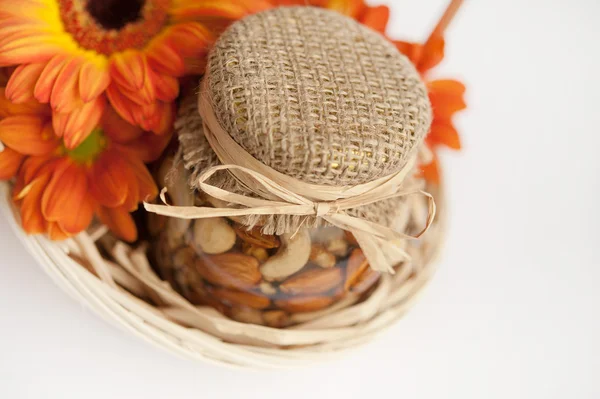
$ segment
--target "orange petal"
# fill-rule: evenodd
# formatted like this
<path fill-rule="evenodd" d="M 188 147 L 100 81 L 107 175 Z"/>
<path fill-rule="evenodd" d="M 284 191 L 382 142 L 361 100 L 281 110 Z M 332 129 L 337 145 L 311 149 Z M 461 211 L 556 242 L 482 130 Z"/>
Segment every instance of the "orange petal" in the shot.
<path fill-rule="evenodd" d="M 188 22 L 175 25 L 169 28 L 165 33 L 169 44 L 177 53 L 185 57 L 191 56 L 201 51 L 206 51 L 208 46 L 214 41 L 213 35 L 201 24 L 194 22 Z"/>
<path fill-rule="evenodd" d="M 42 103 L 48 103 L 50 99 L 55 82 L 64 65 L 68 62 L 69 58 L 63 55 L 59 54 L 53 57 L 45 66 L 34 88 L 34 95 L 37 100 Z"/>
<path fill-rule="evenodd" d="M 156 72 L 176 77 L 182 76 L 185 72 L 185 64 L 181 56 L 167 44 L 159 43 L 161 44 L 154 44 L 145 51 L 148 56 L 148 65 Z"/>
<path fill-rule="evenodd" d="M 156 101 L 156 94 L 154 86 L 151 79 L 148 78 L 145 82 L 142 88 L 138 90 L 131 90 L 124 86 L 122 86 L 117 83 L 113 83 L 113 86 L 124 96 L 134 103 L 140 106 L 147 105 L 152 103 Z"/>
<path fill-rule="evenodd" d="M 170 45 L 166 33 L 174 27 L 167 27 L 165 33 L 151 41 L 145 50 L 150 68 L 157 72 L 175 77 L 181 77 L 185 72 L 185 66 L 183 57 Z"/>
<path fill-rule="evenodd" d="M 101 222 L 104 224 L 114 233 L 120 238 L 128 242 L 132 242 L 137 240 L 137 229 L 133 219 L 127 210 L 121 207 L 113 208 L 99 207 L 97 211 L 97 215 Z"/>
<path fill-rule="evenodd" d="M 428 142 L 433 145 L 444 145 L 452 149 L 459 150 L 461 147 L 460 138 L 458 133 L 454 127 L 450 122 L 437 122 L 435 120 L 431 127 L 430 133 L 427 137 Z"/>
<path fill-rule="evenodd" d="M 463 83 L 459 81 L 451 79 L 443 79 L 439 80 L 433 80 L 427 82 L 427 87 L 429 91 L 449 96 L 460 97 L 465 93 L 466 89 Z"/>
<path fill-rule="evenodd" d="M 83 168 L 68 159 L 63 159 L 56 169 L 42 197 L 42 212 L 46 220 L 52 222 L 57 222 L 60 228 L 65 232 L 71 234 L 76 234 L 84 230 L 91 223 L 96 205 L 91 195 L 88 194 L 88 187 L 86 174 Z"/>
<path fill-rule="evenodd" d="M 43 170 L 53 170 L 56 162 L 54 157 L 50 155 L 45 156 L 31 156 L 26 159 L 23 164 L 20 170 L 19 175 L 19 180 L 23 180 L 24 184 L 28 184 Z"/>
<path fill-rule="evenodd" d="M 61 45 L 51 38 L 43 36 L 20 39 L 19 40 L 9 41 L 0 47 L 0 67 L 21 64 L 46 62 L 58 53 L 65 51 Z"/>
<path fill-rule="evenodd" d="M 12 74 L 6 86 L 6 97 L 14 103 L 20 104 L 29 101 L 34 100 L 34 88 L 45 66 L 42 62 L 37 64 L 28 64 L 19 66 Z"/>
<path fill-rule="evenodd" d="M 382 5 L 381 6 L 371 7 L 367 7 L 360 21 L 363 24 L 383 34 L 386 30 L 387 25 L 389 20 L 390 12 L 389 7 Z"/>
<path fill-rule="evenodd" d="M 128 184 L 132 177 L 128 170 L 128 165 L 118 152 L 108 150 L 102 153 L 94 163 L 88 173 L 89 192 L 96 200 L 101 205 L 112 208 L 123 205 L 126 199 L 128 192 Z"/>
<path fill-rule="evenodd" d="M 114 82 L 132 91 L 139 90 L 143 88 L 146 78 L 146 71 L 148 67 L 146 57 L 138 51 L 132 50 L 127 50 L 123 52 L 114 54 L 111 58 L 109 68 L 110 75 Z"/>
<path fill-rule="evenodd" d="M 129 142 L 122 146 L 123 150 L 135 157 L 141 160 L 145 163 L 153 162 L 159 158 L 172 139 L 172 135 L 168 134 L 158 135 L 150 132 L 146 132 L 136 140 Z"/>
<path fill-rule="evenodd" d="M 63 137 L 63 142 L 68 149 L 73 149 L 80 145 L 99 124 L 106 107 L 106 101 L 102 95 L 92 102 L 86 103 L 73 111 L 66 113 L 59 113 L 55 112 L 53 115 L 53 125 L 55 132 L 58 137 Z"/>
<path fill-rule="evenodd" d="M 138 209 L 139 199 L 139 185 L 137 180 L 134 176 L 134 174 L 130 169 L 131 175 L 127 185 L 128 190 L 127 197 L 122 207 L 125 210 L 132 212 Z"/>
<path fill-rule="evenodd" d="M 231 20 L 237 20 L 242 18 L 247 15 L 271 8 L 274 6 L 267 1 L 261 0 L 239 0 L 235 1 L 209 0 L 200 1 L 194 0 L 175 0 L 170 11 L 170 15 L 177 21 L 187 20 L 201 18 L 223 18 Z"/>
<path fill-rule="evenodd" d="M 51 222 L 49 223 L 48 224 L 47 231 L 48 237 L 52 240 L 57 241 L 61 241 L 71 237 L 74 234 L 70 234 L 66 232 L 62 229 L 58 223 Z"/>
<path fill-rule="evenodd" d="M 146 166 L 140 161 L 136 159 L 132 158 L 127 158 L 130 168 L 133 173 L 138 184 L 138 193 L 137 202 L 146 201 L 150 201 L 154 199 L 158 194 L 158 190 L 154 180 L 150 174 Z"/>
<path fill-rule="evenodd" d="M 49 38 L 50 31 L 48 28 L 38 24 L 30 24 L 27 19 L 11 16 L 13 17 L 3 17 L 0 13 L 0 49 L 8 50 L 27 45 L 31 45 Z"/>
<path fill-rule="evenodd" d="M 49 108 L 47 105 L 41 104 L 35 99 L 30 100 L 20 104 L 15 104 L 8 99 L 5 94 L 5 89 L 0 87 L 0 118 L 5 118 L 10 116 L 25 115 L 35 115 L 41 117 L 49 115 Z"/>
<path fill-rule="evenodd" d="M 168 104 L 158 101 L 147 104 L 139 104 L 133 101 L 129 98 L 112 83 L 107 90 L 107 95 L 115 111 L 126 121 L 134 125 L 139 126 L 146 131 L 152 131 L 158 134 L 166 134 L 171 130 L 174 119 L 174 104 L 170 103 Z"/>
<path fill-rule="evenodd" d="M 133 141 L 139 138 L 144 134 L 144 131 L 138 126 L 133 125 L 124 120 L 112 107 L 108 106 L 105 111 L 102 117 L 101 125 L 106 135 L 112 140 L 118 143 L 125 143 Z"/>
<path fill-rule="evenodd" d="M 138 105 L 125 96 L 121 92 L 116 84 L 113 83 L 108 86 L 107 91 L 107 96 L 112 106 L 117 113 L 125 120 L 131 124 L 136 125 L 140 125 L 136 122 L 136 118 L 134 116 L 134 112 L 137 111 Z"/>
<path fill-rule="evenodd" d="M 26 192 L 26 194 L 22 196 L 22 201 L 20 207 L 21 220 L 23 228 L 28 234 L 41 234 L 46 232 L 48 224 L 43 215 L 41 209 L 42 197 L 45 190 L 51 177 L 51 173 L 47 171 L 36 178 L 24 188 L 21 192 Z"/>
<path fill-rule="evenodd" d="M 434 154 L 434 159 L 430 164 L 421 166 L 423 178 L 427 181 L 434 184 L 439 184 L 441 180 L 440 177 L 439 163 L 436 156 Z"/>
<path fill-rule="evenodd" d="M 53 109 L 58 112 L 69 112 L 81 105 L 82 101 L 79 95 L 79 81 L 80 69 L 83 63 L 83 59 L 79 57 L 72 58 L 64 64 L 54 83 L 50 99 L 50 102 Z"/>
<path fill-rule="evenodd" d="M 428 82 L 429 97 L 433 111 L 434 119 L 450 119 L 454 113 L 455 113 L 466 108 L 466 104 L 464 100 L 464 87 L 460 82 L 449 80 L 437 81 Z"/>
<path fill-rule="evenodd" d="M 423 46 L 422 54 L 417 65 L 417 69 L 421 74 L 426 72 L 440 63 L 444 57 L 444 48 L 445 46 L 443 37 L 435 37 Z"/>
<path fill-rule="evenodd" d="M 95 99 L 106 90 L 110 82 L 110 76 L 106 65 L 98 64 L 97 62 L 87 61 L 82 66 L 80 70 L 79 81 L 79 93 L 82 100 L 87 103 Z"/>
<path fill-rule="evenodd" d="M 176 109 L 174 103 L 166 103 L 159 102 L 157 105 L 157 109 L 152 124 L 148 130 L 149 130 L 159 135 L 170 135 L 172 132 L 176 114 Z"/>
<path fill-rule="evenodd" d="M 393 41 L 394 44 L 399 51 L 407 57 L 408 57 L 411 62 L 417 67 L 421 58 L 423 50 L 423 46 L 421 44 L 402 41 Z"/>
<path fill-rule="evenodd" d="M 9 147 L 5 147 L 0 153 L 0 180 L 6 180 L 10 179 L 15 176 L 19 169 L 25 158 L 25 155 L 13 150 Z"/>
<path fill-rule="evenodd" d="M 454 113 L 455 113 L 466 108 L 466 104 L 464 100 L 465 87 L 461 82 L 454 80 L 434 80 L 427 83 L 428 92 L 434 114 L 434 119 L 450 119 Z"/>
<path fill-rule="evenodd" d="M 0 140 L 7 146 L 18 152 L 28 155 L 45 155 L 50 153 L 57 149 L 59 144 L 57 140 L 49 127 L 41 118 L 33 116 L 12 116 L 0 121 Z"/>
<path fill-rule="evenodd" d="M 324 2 L 323 7 L 332 10 L 336 11 L 342 14 L 350 17 L 354 19 L 358 19 L 359 15 L 363 12 L 366 6 L 362 0 L 328 0 Z"/>
<path fill-rule="evenodd" d="M 177 79 L 173 77 L 166 75 L 151 72 L 149 75 L 151 78 L 156 94 L 156 98 L 161 101 L 166 102 L 172 102 L 178 97 L 179 93 L 179 83 Z"/>

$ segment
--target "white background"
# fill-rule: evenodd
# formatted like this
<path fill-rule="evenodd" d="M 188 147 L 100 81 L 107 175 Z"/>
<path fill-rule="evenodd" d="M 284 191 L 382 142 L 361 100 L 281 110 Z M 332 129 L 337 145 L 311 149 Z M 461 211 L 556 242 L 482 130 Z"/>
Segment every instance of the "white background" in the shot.
<path fill-rule="evenodd" d="M 459 77 L 468 82 L 469 111 L 458 119 L 465 147 L 460 155 L 447 153 L 445 157 L 452 212 L 450 234 L 438 274 L 416 307 L 396 326 L 373 343 L 343 358 L 302 370 L 275 372 L 234 371 L 172 357 L 111 327 L 63 294 L 42 272 L 1 218 L 0 226 L 0 399 L 32 398 L 174 398 L 420 398 L 600 398 L 600 289 L 599 225 L 600 221 L 600 131 L 600 2 L 596 0 L 468 0 L 447 35 L 447 58 L 438 75 Z M 404 0 L 393 2 L 392 31 L 396 37 L 422 38 L 445 4 L 445 0 Z"/>

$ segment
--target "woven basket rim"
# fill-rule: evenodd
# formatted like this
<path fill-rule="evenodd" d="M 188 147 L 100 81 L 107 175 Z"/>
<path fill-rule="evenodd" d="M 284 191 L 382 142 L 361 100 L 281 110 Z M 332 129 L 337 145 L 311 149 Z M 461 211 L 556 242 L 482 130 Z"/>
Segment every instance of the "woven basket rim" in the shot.
<path fill-rule="evenodd" d="M 292 368 L 327 359 L 363 344 L 404 315 L 435 272 L 433 265 L 442 246 L 446 222 L 442 186 L 437 188 L 436 200 L 440 211 L 431 232 L 433 245 L 427 245 L 427 237 L 421 246 L 423 254 L 412 263 L 420 262 L 421 266 L 415 278 L 395 284 L 394 279 L 401 275 L 385 275 L 379 287 L 367 301 L 339 310 L 348 314 L 353 311 L 375 297 L 380 301 L 376 312 L 355 325 L 341 326 L 334 328 L 318 328 L 320 320 L 327 320 L 326 316 L 317 320 L 313 327 L 300 325 L 290 328 L 289 336 L 311 337 L 310 332 L 323 335 L 312 346 L 300 341 L 290 342 L 286 345 L 253 345 L 248 342 L 234 343 L 197 328 L 186 327 L 175 322 L 181 314 L 174 307 L 156 308 L 122 288 L 121 281 L 131 285 L 130 290 L 142 289 L 146 291 L 149 287 L 140 281 L 138 286 L 125 279 L 128 269 L 122 265 L 141 255 L 138 251 L 127 252 L 125 244 L 117 245 L 123 258 L 120 267 L 115 263 L 104 260 L 104 265 L 97 265 L 99 253 L 94 253 L 94 233 L 84 233 L 63 242 L 54 242 L 43 236 L 29 236 L 21 229 L 18 214 L 10 198 L 10 183 L 0 182 L 0 206 L 5 212 L 15 233 L 44 270 L 60 288 L 114 326 L 127 331 L 162 349 L 182 357 L 236 368 L 245 367 L 265 369 Z M 206 315 L 220 325 L 257 331 L 266 337 L 277 335 L 286 336 L 281 329 L 249 325 L 226 319 L 215 311 L 206 310 Z M 92 273 L 68 254 L 79 256 L 87 252 L 88 261 L 99 276 Z M 384 285 L 388 291 L 378 293 Z M 161 283 L 155 282 L 159 288 Z"/>

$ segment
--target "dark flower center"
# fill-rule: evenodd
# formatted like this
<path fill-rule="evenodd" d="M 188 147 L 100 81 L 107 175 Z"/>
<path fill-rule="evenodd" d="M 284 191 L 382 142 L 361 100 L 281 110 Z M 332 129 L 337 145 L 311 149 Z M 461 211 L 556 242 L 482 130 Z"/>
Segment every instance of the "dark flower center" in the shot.
<path fill-rule="evenodd" d="M 87 6 L 87 10 L 92 17 L 105 29 L 110 30 L 118 30 L 130 23 L 138 21 L 142 17 L 141 12 L 146 0 L 88 0 Z"/>

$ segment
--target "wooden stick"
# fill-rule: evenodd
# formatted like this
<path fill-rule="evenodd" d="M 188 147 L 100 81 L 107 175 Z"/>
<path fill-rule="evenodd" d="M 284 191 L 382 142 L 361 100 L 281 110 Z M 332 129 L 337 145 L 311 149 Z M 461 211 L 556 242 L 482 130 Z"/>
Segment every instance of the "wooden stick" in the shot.
<path fill-rule="evenodd" d="M 434 38 L 442 36 L 444 32 L 451 22 L 464 0 L 451 0 L 450 4 L 449 4 L 441 18 L 436 26 L 429 36 L 424 46 L 427 47 Z"/>

